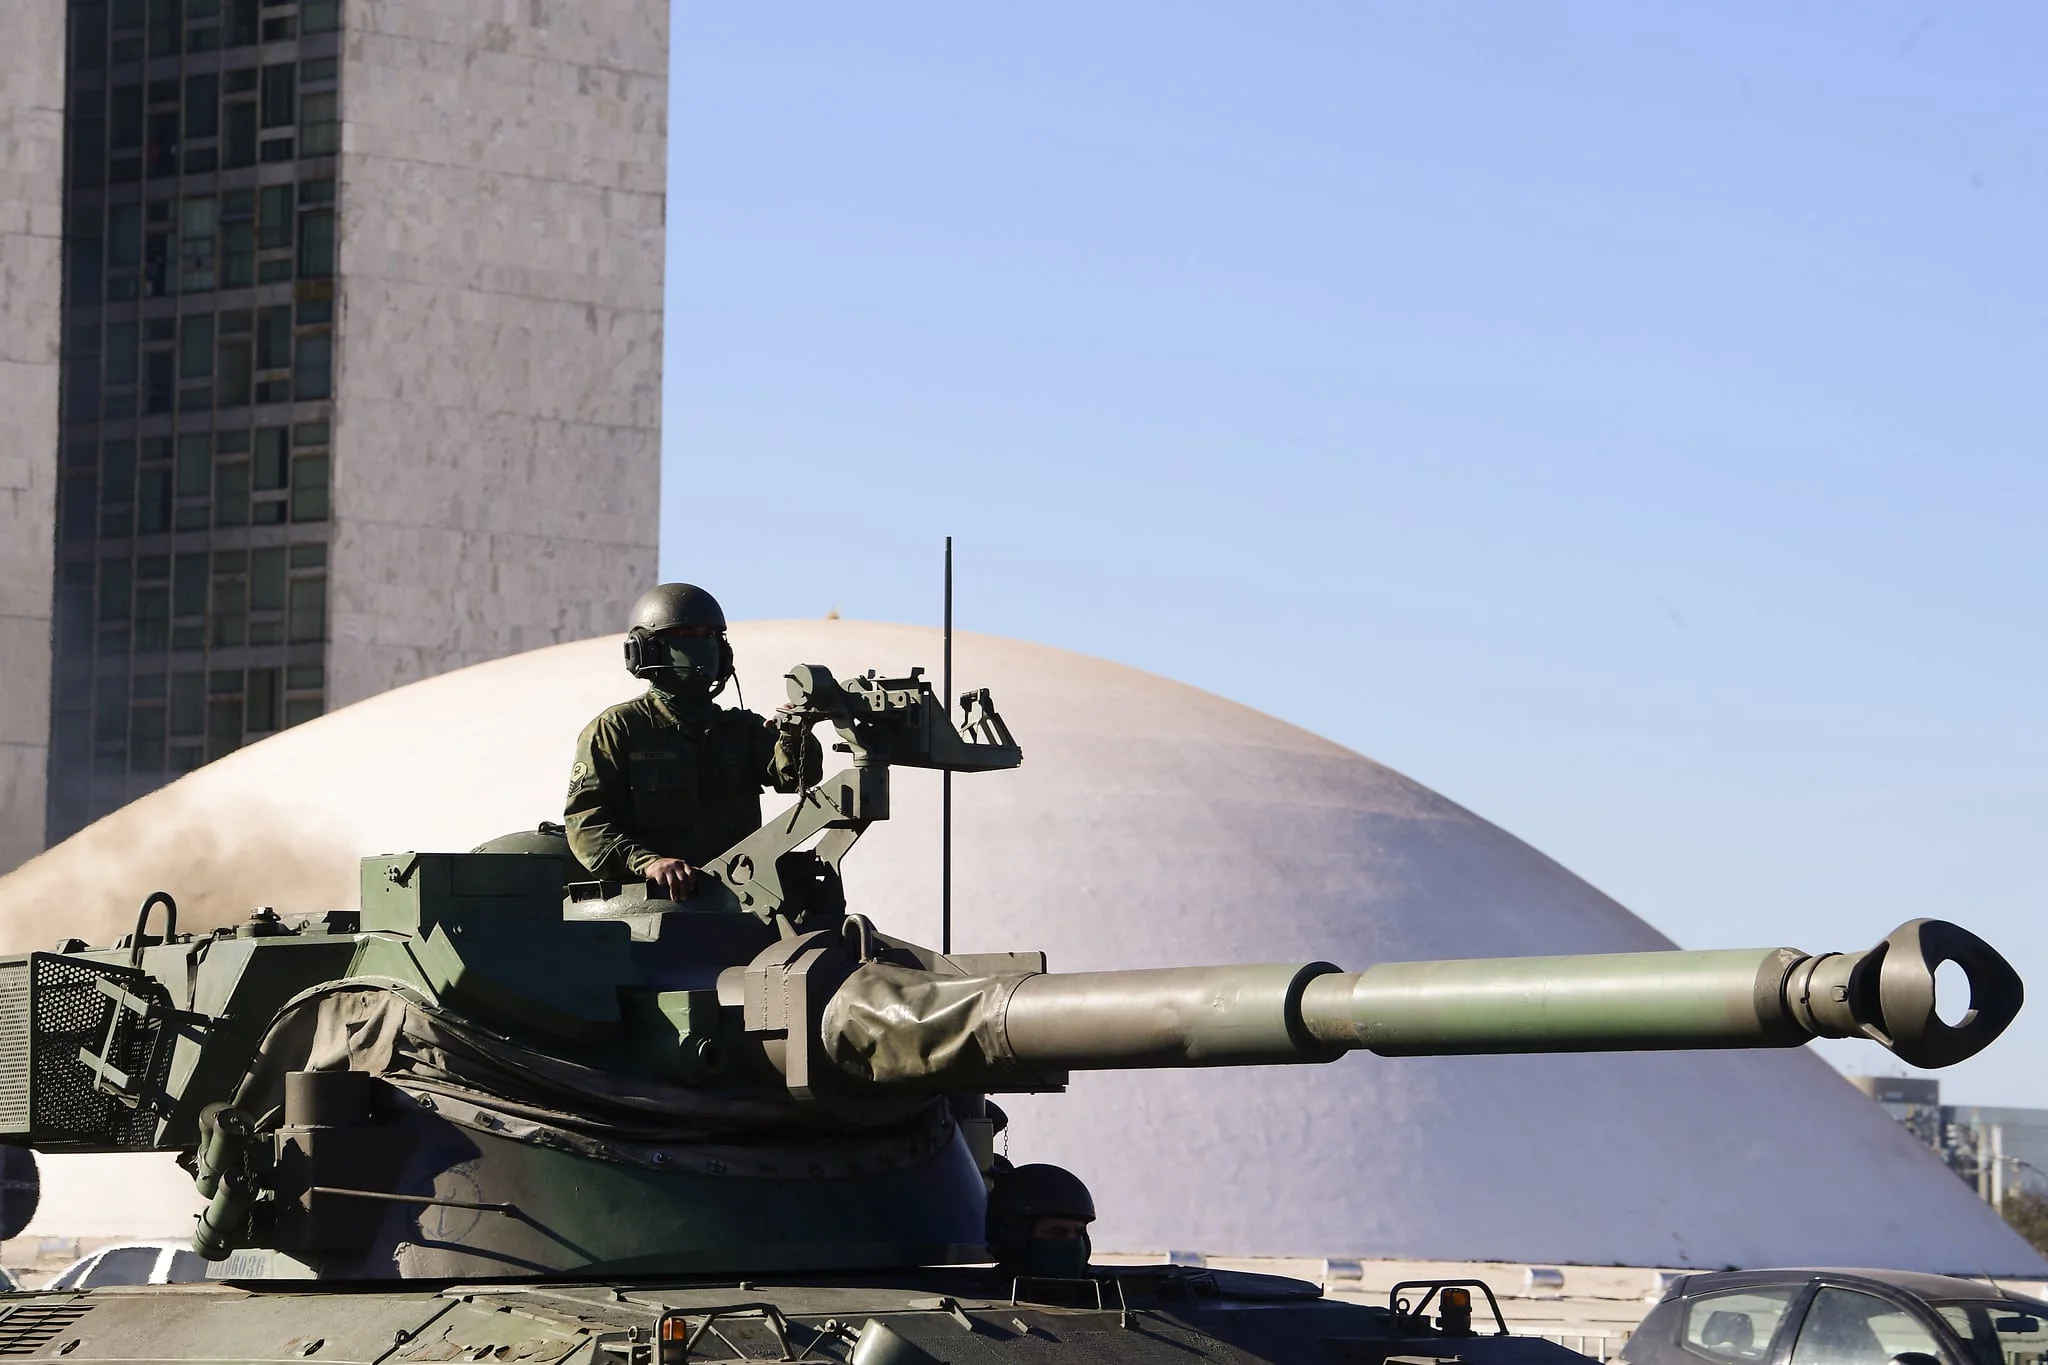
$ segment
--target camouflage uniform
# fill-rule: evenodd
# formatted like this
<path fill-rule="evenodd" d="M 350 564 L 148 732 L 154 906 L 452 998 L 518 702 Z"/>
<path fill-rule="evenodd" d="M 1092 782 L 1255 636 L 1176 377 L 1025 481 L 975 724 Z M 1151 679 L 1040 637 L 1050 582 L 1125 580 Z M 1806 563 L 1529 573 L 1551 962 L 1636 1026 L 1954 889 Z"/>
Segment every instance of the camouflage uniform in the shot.
<path fill-rule="evenodd" d="M 796 760 L 771 723 L 750 711 L 720 708 L 706 699 L 689 700 L 651 689 L 641 697 L 603 711 L 580 735 L 565 808 L 566 835 L 577 858 L 596 875 L 610 880 L 632 880 L 657 858 L 674 857 L 698 867 L 761 826 L 761 788 L 793 793 L 799 784 Z M 820 754 L 816 739 L 806 739 L 808 767 L 815 774 Z"/>

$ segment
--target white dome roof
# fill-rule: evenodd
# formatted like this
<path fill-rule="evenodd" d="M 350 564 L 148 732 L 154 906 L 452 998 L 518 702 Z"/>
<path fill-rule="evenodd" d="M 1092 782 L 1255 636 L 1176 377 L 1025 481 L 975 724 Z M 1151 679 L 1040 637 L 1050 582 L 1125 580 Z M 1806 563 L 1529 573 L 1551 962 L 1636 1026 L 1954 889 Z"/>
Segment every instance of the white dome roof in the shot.
<path fill-rule="evenodd" d="M 1831 1263 L 2040 1275 L 2048 1265 L 1912 1138 L 1809 1051 L 1392 1060 L 1358 1054 L 1326 1067 L 1077 1075 L 1068 1097 L 1007 1097 L 1012 1157 L 1069 1164 L 1097 1191 L 1101 1248 L 1698 1266 Z M 1027 755 L 1020 771 L 955 778 L 955 945 L 963 951 L 1045 949 L 1055 970 L 1325 958 L 1353 971 L 1379 960 L 1647 950 L 1671 945 L 1627 910 L 1512 836 L 1369 759 L 1227 700 L 1118 665 L 1014 641 L 965 634 L 955 642 L 958 684 L 990 687 Z M 354 904 L 357 857 L 407 849 L 457 849 L 558 816 L 575 734 L 593 713 L 635 691 L 611 638 L 535 651 L 444 675 L 368 700 L 229 756 L 103 820 L 0 880 L 0 941 L 18 951 L 73 933 L 104 943 L 129 927 L 142 894 L 160 886 L 179 896 L 185 927 L 223 922 L 260 903 L 294 911 Z M 873 830 L 846 862 L 849 898 L 891 933 L 937 942 L 937 775 L 898 773 L 894 820 Z M 930 629 L 832 621 L 737 624 L 732 639 L 756 710 L 781 702 L 780 672 L 795 662 L 824 662 L 836 671 L 938 669 L 939 639 Z"/>

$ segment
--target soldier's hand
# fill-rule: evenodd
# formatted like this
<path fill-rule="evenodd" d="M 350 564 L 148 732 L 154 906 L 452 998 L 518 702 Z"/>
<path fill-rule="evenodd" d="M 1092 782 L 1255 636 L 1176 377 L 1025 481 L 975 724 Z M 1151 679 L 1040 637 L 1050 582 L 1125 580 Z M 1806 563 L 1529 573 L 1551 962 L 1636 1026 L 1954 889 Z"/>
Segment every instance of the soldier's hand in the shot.
<path fill-rule="evenodd" d="M 698 870 L 679 858 L 659 858 L 646 867 L 643 874 L 646 880 L 668 898 L 676 900 L 687 899 L 694 891 L 698 878 Z"/>

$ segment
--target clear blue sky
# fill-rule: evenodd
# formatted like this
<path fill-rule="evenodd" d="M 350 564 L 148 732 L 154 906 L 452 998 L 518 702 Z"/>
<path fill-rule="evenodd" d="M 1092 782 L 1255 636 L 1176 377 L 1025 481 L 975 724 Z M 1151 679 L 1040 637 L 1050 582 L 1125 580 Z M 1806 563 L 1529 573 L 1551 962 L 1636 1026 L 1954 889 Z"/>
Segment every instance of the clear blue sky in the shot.
<path fill-rule="evenodd" d="M 1117 3 L 1103 5 L 678 5 L 674 20 L 662 571 L 715 586 L 733 615 L 937 620 L 940 537 L 959 537 L 961 624 L 1105 656 L 1200 685 L 1301 724 L 1393 765 L 1525 837 L 1688 946 L 1859 947 L 1909 916 L 1949 915 L 1994 939 L 2040 997 L 2009 1038 L 1946 1082 L 1962 1102 L 2048 1105 L 2047 738 L 2043 724 L 2048 282 L 2048 9 L 2032 5 Z"/>

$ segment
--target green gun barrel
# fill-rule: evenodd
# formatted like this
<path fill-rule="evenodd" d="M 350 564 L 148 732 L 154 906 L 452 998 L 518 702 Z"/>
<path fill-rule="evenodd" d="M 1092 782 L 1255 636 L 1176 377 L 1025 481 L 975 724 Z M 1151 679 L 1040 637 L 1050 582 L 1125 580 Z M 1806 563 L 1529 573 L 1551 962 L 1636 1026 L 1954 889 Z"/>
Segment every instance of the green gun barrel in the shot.
<path fill-rule="evenodd" d="M 1392 1056 L 1786 1047 L 1818 1037 L 1868 1037 L 1917 1067 L 1947 1066 L 1981 1051 L 2012 1021 L 2024 997 L 2019 976 L 1989 944 L 1951 923 L 1925 919 L 1909 922 L 1866 952 L 1810 954 L 1787 948 L 1382 963 L 1360 973 L 1345 973 L 1326 963 L 1026 975 L 997 1007 L 1004 1068 L 1019 1072 L 1326 1061 L 1357 1048 Z M 1958 1021 L 1947 1023 L 1936 1010 L 1936 969 L 1951 960 L 1969 977 L 1970 1006 Z"/>

